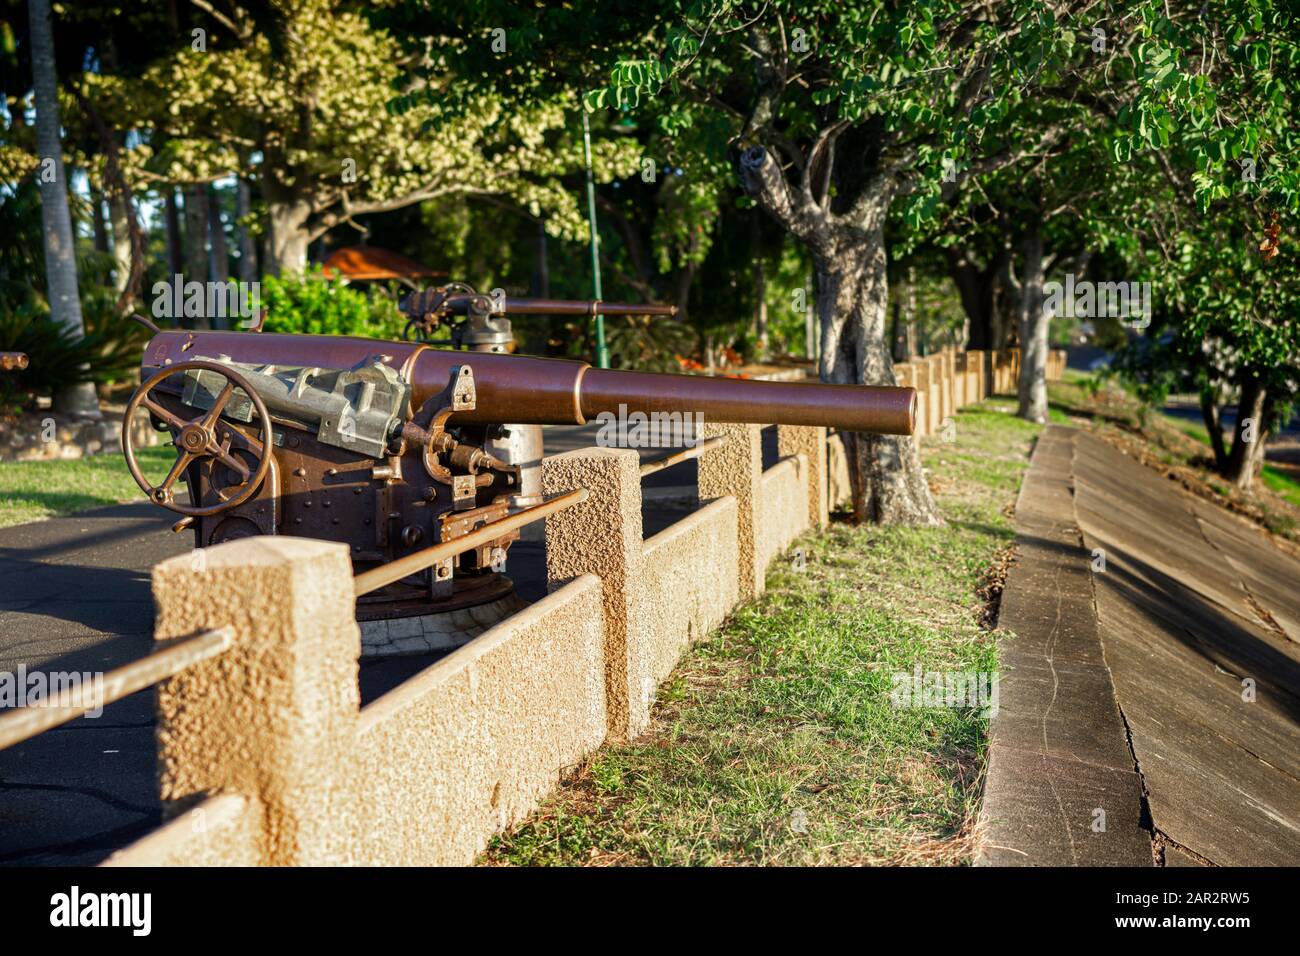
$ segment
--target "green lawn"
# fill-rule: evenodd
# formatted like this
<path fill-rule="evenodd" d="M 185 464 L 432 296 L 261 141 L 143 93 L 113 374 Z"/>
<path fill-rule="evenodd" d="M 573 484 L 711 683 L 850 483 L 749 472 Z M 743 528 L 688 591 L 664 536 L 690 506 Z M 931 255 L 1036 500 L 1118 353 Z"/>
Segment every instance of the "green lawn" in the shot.
<path fill-rule="evenodd" d="M 1004 398 L 956 415 L 956 441 L 925 440 L 923 454 L 948 525 L 938 529 L 854 527 L 842 522 L 798 541 L 806 559 L 802 570 L 787 556 L 769 570 L 767 594 L 689 652 L 660 693 L 651 731 L 633 744 L 603 749 L 529 820 L 495 841 L 481 861 L 490 864 L 748 864 L 961 863 L 969 860 L 982 783 L 987 721 L 971 709 L 901 709 L 890 705 L 891 676 L 920 664 L 925 671 L 994 671 L 996 664 L 995 636 L 985 625 L 986 589 L 1015 535 L 1008 515 L 1038 428 L 995 409 L 1014 409 Z"/>
<path fill-rule="evenodd" d="M 143 493 L 132 479 L 120 453 L 110 453 L 82 459 L 20 462 L 0 462 L 0 528 L 129 500 L 145 500 Z M 165 475 L 176 454 L 175 449 L 167 445 L 142 449 L 137 456 L 147 477 L 156 480 Z"/>
<path fill-rule="evenodd" d="M 1261 479 L 1265 485 L 1295 507 L 1300 508 L 1300 482 L 1290 474 L 1270 465 L 1264 465 L 1261 472 Z"/>

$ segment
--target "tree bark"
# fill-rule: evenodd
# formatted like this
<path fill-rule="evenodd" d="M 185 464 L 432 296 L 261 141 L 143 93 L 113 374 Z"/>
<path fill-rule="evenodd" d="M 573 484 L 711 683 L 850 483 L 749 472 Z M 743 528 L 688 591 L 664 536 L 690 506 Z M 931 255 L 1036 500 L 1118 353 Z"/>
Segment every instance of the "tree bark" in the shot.
<path fill-rule="evenodd" d="M 221 211 L 221 198 L 215 186 L 208 187 L 211 258 L 210 265 L 210 274 L 215 281 L 225 282 L 230 279 L 229 252 Z"/>
<path fill-rule="evenodd" d="M 817 305 L 821 329 L 820 376 L 828 383 L 897 386 L 886 330 L 888 287 L 884 224 L 893 196 L 891 187 L 877 183 L 863 188 L 851 220 L 831 214 L 829 207 L 815 203 L 807 191 L 800 197 L 793 196 L 777 163 L 767 151 L 757 146 L 743 155 L 740 168 L 747 188 L 761 207 L 811 250 L 817 275 Z M 889 524 L 943 525 L 922 468 L 917 440 L 911 436 L 845 433 L 855 521 Z"/>
<path fill-rule="evenodd" d="M 1226 469 L 1228 457 L 1223 437 L 1221 420 L 1218 407 L 1217 396 L 1212 388 L 1202 388 L 1200 395 L 1200 406 L 1205 426 L 1212 446 L 1216 471 L 1222 474 Z"/>
<path fill-rule="evenodd" d="M 92 210 L 93 243 L 96 251 L 102 253 L 108 253 L 110 248 L 107 228 L 104 211 L 104 195 L 92 186 L 90 190 L 90 199 Z"/>
<path fill-rule="evenodd" d="M 1021 349 L 1020 375 L 1018 385 L 1019 405 L 1017 414 L 1024 419 L 1042 424 L 1046 424 L 1048 409 L 1046 370 L 1049 339 L 1050 316 L 1045 307 L 1043 289 L 1043 241 L 1040 223 L 1035 216 L 1028 224 L 1022 242 L 1024 264 L 1021 285 L 1019 324 Z"/>
<path fill-rule="evenodd" d="M 237 181 L 236 208 L 236 221 L 235 226 L 239 256 L 238 267 L 238 276 L 241 282 L 249 283 L 257 281 L 259 275 L 257 262 L 256 247 L 247 223 L 251 212 L 251 191 L 246 179 L 240 178 Z"/>
<path fill-rule="evenodd" d="M 548 239 L 543 221 L 539 220 L 536 225 L 536 231 L 534 247 L 534 267 L 530 282 L 531 294 L 540 298 L 550 298 L 550 281 Z"/>
<path fill-rule="evenodd" d="M 215 185 L 210 185 L 205 189 L 210 242 L 209 273 L 212 281 L 224 283 L 229 281 L 230 275 L 228 247 L 220 211 L 220 197 Z M 227 315 L 214 315 L 209 318 L 214 329 L 229 329 L 237 323 L 238 318 Z"/>
<path fill-rule="evenodd" d="M 817 358 L 819 350 L 818 335 L 819 326 L 816 313 L 814 292 L 816 287 L 814 273 L 809 271 L 805 278 L 804 288 L 805 296 L 804 314 L 805 318 L 805 354 L 808 359 Z"/>
<path fill-rule="evenodd" d="M 837 384 L 898 385 L 885 331 L 888 294 L 883 232 L 841 238 L 813 251 L 819 280 L 818 310 L 821 321 L 821 380 Z M 942 523 L 925 478 L 915 437 L 850 433 L 845 436 L 855 521 L 872 523 L 937 525 Z"/>
<path fill-rule="evenodd" d="M 62 154 L 51 6 L 49 0 L 29 0 L 30 38 L 36 109 L 36 140 L 42 163 L 37 175 L 41 199 L 48 300 L 52 320 L 77 338 L 83 338 L 85 333 L 80 303 L 73 233 L 67 198 L 67 185 Z M 87 382 L 65 388 L 55 398 L 55 409 L 67 413 L 98 417 L 100 413 L 94 385 Z"/>
<path fill-rule="evenodd" d="M 131 275 L 132 263 L 131 232 L 125 200 L 119 196 L 110 202 L 110 207 L 113 242 L 114 276 L 114 286 L 119 296 L 126 291 Z"/>
<path fill-rule="evenodd" d="M 305 202 L 268 200 L 267 206 L 270 231 L 266 248 L 265 268 L 270 274 L 278 276 L 300 275 L 306 271 L 308 248 L 312 238 L 306 226 L 310 211 Z"/>
<path fill-rule="evenodd" d="M 1242 371 L 1240 378 L 1241 397 L 1238 404 L 1233 444 L 1228 456 L 1224 476 L 1242 491 L 1249 490 L 1259 464 L 1262 460 L 1266 435 L 1264 412 L 1267 391 L 1259 376 L 1247 369 Z"/>

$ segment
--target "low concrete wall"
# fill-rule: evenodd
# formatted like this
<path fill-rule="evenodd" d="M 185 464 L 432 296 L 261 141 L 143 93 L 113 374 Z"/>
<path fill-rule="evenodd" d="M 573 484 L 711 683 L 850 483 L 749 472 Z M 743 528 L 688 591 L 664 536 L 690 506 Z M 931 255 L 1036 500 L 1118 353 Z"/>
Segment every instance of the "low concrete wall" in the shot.
<path fill-rule="evenodd" d="M 356 759 L 363 788 L 357 795 L 364 824 L 355 853 L 357 862 L 367 865 L 463 865 L 472 862 L 493 834 L 524 818 L 555 785 L 562 770 L 577 764 L 606 738 L 606 721 L 600 581 L 587 574 L 498 625 L 361 710 Z"/>
<path fill-rule="evenodd" d="M 649 659 L 644 669 L 652 683 L 650 693 L 667 678 L 686 649 L 722 623 L 738 602 L 738 575 L 739 563 L 736 500 L 730 497 L 714 501 L 644 542 L 640 601 L 636 609 L 636 625 L 644 629 L 641 643 Z"/>
<path fill-rule="evenodd" d="M 852 496 L 845 442 L 843 436 L 837 433 L 829 436 L 827 446 L 828 474 L 828 501 L 832 509 L 843 507 L 851 501 Z"/>
<path fill-rule="evenodd" d="M 796 537 L 809 527 L 805 504 L 808 463 L 801 455 L 784 459 L 763 473 L 761 481 L 762 514 L 758 528 L 758 557 L 761 573 L 765 574 L 772 560 L 787 549 Z"/>
<path fill-rule="evenodd" d="M 165 866 L 256 866 L 264 860 L 263 823 L 260 804 L 235 794 L 223 794 L 207 798 L 130 846 L 111 855 L 102 865 L 116 867 Z"/>

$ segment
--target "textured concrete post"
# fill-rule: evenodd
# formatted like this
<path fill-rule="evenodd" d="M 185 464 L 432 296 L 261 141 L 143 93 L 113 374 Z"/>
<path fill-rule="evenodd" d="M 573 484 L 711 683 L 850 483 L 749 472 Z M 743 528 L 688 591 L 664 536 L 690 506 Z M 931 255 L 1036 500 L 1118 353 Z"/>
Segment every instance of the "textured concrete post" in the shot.
<path fill-rule="evenodd" d="M 829 518 L 828 499 L 827 435 L 825 427 L 818 427 L 777 425 L 778 451 L 781 457 L 803 455 L 807 462 L 808 519 L 810 527 L 816 528 L 824 526 Z"/>
<path fill-rule="evenodd" d="M 910 385 L 915 388 L 918 394 L 918 403 L 915 435 L 919 438 L 929 434 L 930 399 L 929 388 L 929 367 L 923 358 L 915 358 L 908 364 L 910 369 Z"/>
<path fill-rule="evenodd" d="M 264 824 L 260 856 L 267 865 L 334 865 L 350 862 L 356 790 L 352 777 L 359 703 L 358 681 L 359 631 L 355 621 L 352 569 L 346 544 L 283 537 L 251 537 L 167 559 L 152 570 L 156 614 L 155 637 L 161 641 L 220 626 L 233 629 L 231 649 L 159 685 L 157 695 L 160 793 L 171 816 L 181 812 L 192 798 L 210 792 L 236 793 L 261 802 Z"/>
<path fill-rule="evenodd" d="M 546 523 L 547 576 L 552 589 L 562 582 L 587 573 L 598 575 L 602 588 L 608 731 L 610 741 L 629 741 L 648 726 L 654 687 L 649 671 L 649 653 L 643 645 L 645 616 L 661 611 L 652 604 L 657 595 L 642 593 L 643 538 L 639 457 L 635 450 L 591 447 L 544 459 L 542 469 L 543 492 L 553 494 L 582 487 L 590 492 L 586 502 L 549 517 Z"/>
<path fill-rule="evenodd" d="M 760 595 L 764 589 L 764 578 L 758 566 L 758 522 L 761 516 L 760 484 L 762 471 L 761 426 L 746 424 L 720 424 L 705 422 L 706 437 L 721 436 L 727 439 L 725 445 L 700 457 L 698 487 L 701 501 L 731 495 L 737 499 L 739 572 L 739 599 L 744 601 Z"/>

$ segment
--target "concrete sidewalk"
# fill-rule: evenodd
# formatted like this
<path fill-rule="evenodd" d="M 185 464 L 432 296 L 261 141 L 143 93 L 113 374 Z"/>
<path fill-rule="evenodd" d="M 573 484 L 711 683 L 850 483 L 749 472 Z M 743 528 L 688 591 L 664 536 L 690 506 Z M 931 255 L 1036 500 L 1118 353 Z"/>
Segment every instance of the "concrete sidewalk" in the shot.
<path fill-rule="evenodd" d="M 1107 444 L 1083 433 L 1053 425 L 1041 438 L 1017 505 L 1018 559 L 1007 578 L 999 624 L 1009 632 L 1002 646 L 1001 711 L 993 721 L 979 863 L 997 865 L 1279 865 L 1300 863 L 1300 748 L 1300 563 L 1256 527 L 1176 488 Z"/>

